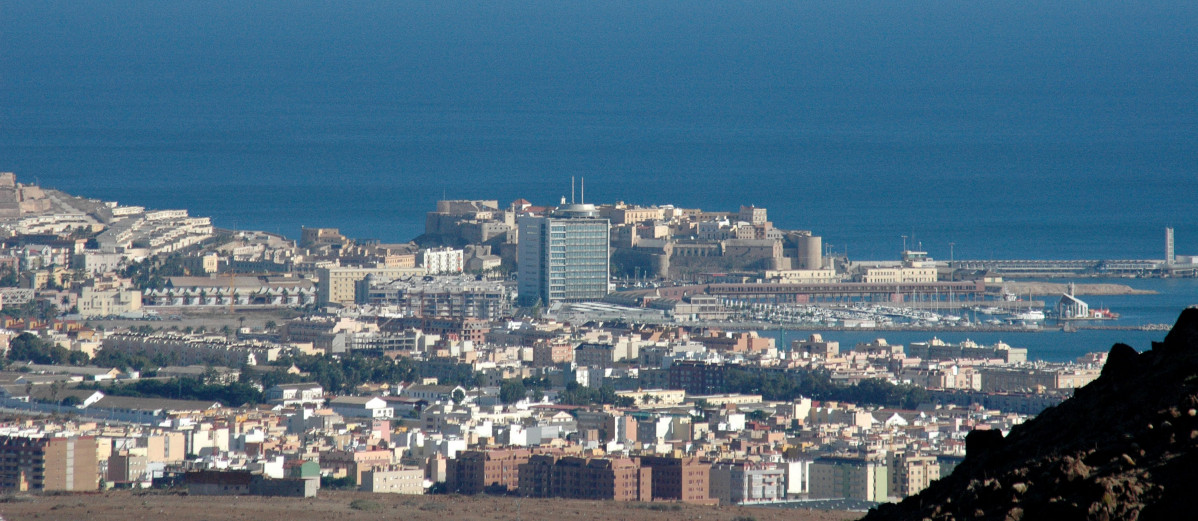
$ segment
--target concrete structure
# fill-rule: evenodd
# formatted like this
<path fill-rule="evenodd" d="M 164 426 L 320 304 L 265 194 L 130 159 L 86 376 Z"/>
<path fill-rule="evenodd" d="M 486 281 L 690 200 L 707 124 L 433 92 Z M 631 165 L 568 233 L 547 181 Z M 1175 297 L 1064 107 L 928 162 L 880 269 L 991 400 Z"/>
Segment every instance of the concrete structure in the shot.
<path fill-rule="evenodd" d="M 890 455 L 889 472 L 890 476 L 889 493 L 892 497 L 901 498 L 917 494 L 940 477 L 940 465 L 935 456 L 908 453 L 904 452 L 896 452 Z"/>
<path fill-rule="evenodd" d="M 576 366 L 585 367 L 596 369 L 604 369 L 611 368 L 616 361 L 615 346 L 610 344 L 594 343 L 581 343 L 574 351 L 574 362 Z"/>
<path fill-rule="evenodd" d="M 871 268 L 866 270 L 862 278 L 862 282 L 874 284 L 894 283 L 898 284 L 915 283 L 928 283 L 937 281 L 938 272 L 935 266 L 917 263 L 891 268 Z"/>
<path fill-rule="evenodd" d="M 341 244 L 349 241 L 346 237 L 341 234 L 337 228 L 315 228 L 301 227 L 301 234 L 300 247 L 309 248 L 322 245 L 335 244 Z"/>
<path fill-rule="evenodd" d="M 832 283 L 837 282 L 838 277 L 834 269 L 791 269 L 789 270 L 766 270 L 763 275 L 769 282 L 798 284 L 809 283 Z"/>
<path fill-rule="evenodd" d="M 642 458 L 642 465 L 652 469 L 652 499 L 672 500 L 699 503 L 711 503 L 710 495 L 710 464 L 704 463 L 693 457 L 681 458 L 652 456 Z"/>
<path fill-rule="evenodd" d="M 711 363 L 700 361 L 683 360 L 672 363 L 668 370 L 669 387 L 673 389 L 683 389 L 689 394 L 697 394 L 702 395 L 719 393 L 723 391 L 727 372 L 727 366 L 723 364 Z"/>
<path fill-rule="evenodd" d="M 585 204 L 572 205 L 562 207 L 550 217 L 522 216 L 519 220 L 519 274 L 518 293 L 520 301 L 527 306 L 539 302 L 545 305 L 555 302 L 576 302 L 602 299 L 608 292 L 610 271 L 609 258 L 609 221 L 599 218 L 594 206 Z"/>
<path fill-rule="evenodd" d="M 315 497 L 319 487 L 319 478 L 295 478 L 273 479 L 246 471 L 197 471 L 187 473 L 184 478 L 189 495 L 212 496 L 241 495 L 253 495 L 275 497 Z"/>
<path fill-rule="evenodd" d="M 1171 227 L 1166 227 L 1165 252 L 1165 262 L 1166 266 L 1170 266 L 1174 264 L 1175 260 L 1174 235 L 1174 229 Z"/>
<path fill-rule="evenodd" d="M 437 277 L 427 281 L 430 277 L 388 281 L 369 276 L 364 281 L 368 285 L 366 302 L 373 305 L 398 307 L 400 313 L 408 316 L 494 319 L 503 316 L 510 311 L 511 301 L 508 290 L 501 281 L 478 281 L 471 277 Z"/>
<path fill-rule="evenodd" d="M 530 455 L 529 451 L 522 449 L 500 449 L 502 450 L 466 451 L 458 454 L 457 458 L 451 462 L 448 468 L 447 486 L 450 491 L 468 495 L 485 492 L 489 489 L 496 489 L 511 492 L 519 489 L 519 466 L 529 461 Z"/>
<path fill-rule="evenodd" d="M 34 438 L 14 436 L 1 436 L 0 441 L 0 491 L 94 491 L 98 489 L 97 444 L 95 437 L 52 437 Z"/>
<path fill-rule="evenodd" d="M 1083 387 L 1098 377 L 1101 371 L 1100 367 L 984 367 L 979 369 L 981 376 L 981 392 L 1034 391 L 1041 388 L 1046 390 L 1073 389 Z"/>
<path fill-rule="evenodd" d="M 147 456 L 131 455 L 126 449 L 110 456 L 109 455 L 106 480 L 113 483 L 123 483 L 141 481 L 146 480 L 146 475 L 148 460 Z"/>
<path fill-rule="evenodd" d="M 145 290 L 143 298 L 144 305 L 154 307 L 192 307 L 227 308 L 233 306 L 241 308 L 297 307 L 316 303 L 316 287 L 310 280 L 303 278 L 275 276 L 192 277 L 191 276 L 169 277 L 165 287 Z"/>
<path fill-rule="evenodd" d="M 785 462 L 784 467 L 786 471 L 786 491 L 788 496 L 807 496 L 810 492 L 810 476 L 812 460 L 808 459 L 800 459 Z"/>
<path fill-rule="evenodd" d="M 712 499 L 718 499 L 723 505 L 770 502 L 782 500 L 787 497 L 786 482 L 786 471 L 773 464 L 743 462 L 712 464 L 710 475 L 710 495 Z"/>
<path fill-rule="evenodd" d="M 385 419 L 393 417 L 393 410 L 383 399 L 376 397 L 338 396 L 329 401 L 329 405 L 335 413 L 348 418 L 367 418 Z"/>
<path fill-rule="evenodd" d="M 150 255 L 174 252 L 204 241 L 212 236 L 213 230 L 209 217 L 189 217 L 187 210 L 160 210 L 133 213 L 113 221 L 106 230 L 97 235 L 95 239 L 101 251 L 110 252 L 141 250 Z"/>
<path fill-rule="evenodd" d="M 886 463 L 880 459 L 863 457 L 822 457 L 814 460 L 811 467 L 810 497 L 814 499 L 837 498 L 853 499 L 866 501 L 885 502 L 888 496 L 889 478 Z"/>
<path fill-rule="evenodd" d="M 796 340 L 791 342 L 791 351 L 792 357 L 801 358 L 809 358 L 814 357 L 829 358 L 839 356 L 839 342 L 835 341 L 825 341 L 821 335 L 817 333 L 811 335 L 807 340 Z"/>
<path fill-rule="evenodd" d="M 296 383 L 294 384 L 282 384 L 276 385 L 266 390 L 265 397 L 268 402 L 286 406 L 302 406 L 306 405 L 319 406 L 324 403 L 322 386 L 316 383 Z"/>
<path fill-rule="evenodd" d="M 1027 361 L 1027 348 L 1014 348 L 1004 343 L 1000 342 L 992 346 L 983 346 L 967 340 L 958 344 L 951 344 L 940 341 L 937 337 L 928 342 L 916 342 L 909 345 L 906 351 L 907 356 L 928 360 L 944 361 L 951 360 L 1000 360 L 1006 363 L 1021 363 Z"/>
<path fill-rule="evenodd" d="M 446 274 L 458 274 L 463 271 L 464 263 L 464 250 L 448 248 L 431 248 L 433 249 L 422 250 L 419 254 L 419 265 L 425 269 L 427 274 L 433 275 Z"/>
<path fill-rule="evenodd" d="M 638 460 L 626 458 L 602 458 L 560 457 L 556 455 L 535 455 L 526 463 L 519 466 L 519 491 L 521 495 L 533 497 L 557 497 L 583 499 L 627 501 L 651 501 L 652 469 L 640 466 Z"/>
<path fill-rule="evenodd" d="M 360 487 L 362 491 L 374 493 L 388 493 L 412 495 L 421 495 L 425 493 L 424 482 L 424 470 L 419 468 L 391 468 L 387 469 L 368 470 L 362 473 Z"/>
<path fill-rule="evenodd" d="M 404 388 L 400 394 L 402 397 L 425 400 L 431 403 L 447 403 L 453 401 L 453 397 L 455 393 L 466 396 L 466 389 L 460 386 L 440 385 L 431 385 L 415 384 Z"/>
<path fill-rule="evenodd" d="M 390 450 L 371 448 L 356 450 L 329 450 L 320 452 L 320 464 L 322 471 L 331 471 L 335 473 L 345 472 L 346 475 L 354 478 L 356 484 L 361 484 L 365 473 L 369 471 L 392 468 L 393 456 Z"/>
<path fill-rule="evenodd" d="M 806 270 L 819 270 L 823 268 L 822 247 L 822 238 L 818 236 L 808 235 L 795 237 L 797 265 L 794 268 Z"/>
<path fill-rule="evenodd" d="M 329 304 L 346 305 L 358 302 L 358 283 L 370 275 L 391 279 L 409 278 L 415 276 L 421 276 L 425 274 L 425 268 L 382 267 L 330 267 L 317 269 L 317 303 L 321 305 Z M 365 300 L 366 294 L 360 296 Z"/>
<path fill-rule="evenodd" d="M 84 286 L 81 290 L 77 305 L 80 315 L 87 318 L 117 315 L 140 311 L 142 307 L 142 294 L 140 290 L 130 289 L 117 289 L 99 290 L 89 286 Z"/>

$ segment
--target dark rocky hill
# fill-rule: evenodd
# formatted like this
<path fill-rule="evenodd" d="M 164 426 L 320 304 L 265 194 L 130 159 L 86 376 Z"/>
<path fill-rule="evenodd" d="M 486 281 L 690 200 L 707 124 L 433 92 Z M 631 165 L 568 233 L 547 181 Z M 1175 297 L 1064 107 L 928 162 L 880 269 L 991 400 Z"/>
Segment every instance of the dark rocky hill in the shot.
<path fill-rule="evenodd" d="M 954 473 L 898 504 L 883 505 L 869 513 L 864 520 L 1121 520 L 1169 520 L 1198 519 L 1198 309 L 1185 309 L 1163 343 L 1154 343 L 1151 350 L 1140 354 L 1125 344 L 1114 345 L 1100 378 L 1076 392 L 1074 397 L 1015 428 L 1004 438 L 997 432 L 976 431 L 967 437 L 967 457 Z"/>

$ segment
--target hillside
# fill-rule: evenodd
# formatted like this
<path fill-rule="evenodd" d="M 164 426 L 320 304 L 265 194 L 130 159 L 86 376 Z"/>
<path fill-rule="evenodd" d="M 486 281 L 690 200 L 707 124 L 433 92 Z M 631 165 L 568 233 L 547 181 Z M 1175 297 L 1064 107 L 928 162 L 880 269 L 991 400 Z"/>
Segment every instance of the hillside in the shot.
<path fill-rule="evenodd" d="M 1141 353 L 1122 343 L 1114 346 L 1100 378 L 1076 392 L 1075 396 L 1011 431 L 1005 439 L 997 432 L 976 431 L 968 436 L 966 460 L 948 477 L 896 505 L 884 505 L 869 513 L 864 520 L 1036 520 L 1040 519 L 1151 520 L 1193 519 L 1198 511 L 1198 309 L 1185 309 L 1164 341 Z"/>

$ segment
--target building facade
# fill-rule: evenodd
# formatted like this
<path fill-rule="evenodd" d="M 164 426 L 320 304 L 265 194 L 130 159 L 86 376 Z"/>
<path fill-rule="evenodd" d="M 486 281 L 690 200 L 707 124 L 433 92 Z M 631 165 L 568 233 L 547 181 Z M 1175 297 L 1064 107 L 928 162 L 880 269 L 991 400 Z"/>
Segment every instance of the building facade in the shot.
<path fill-rule="evenodd" d="M 539 302 L 546 305 L 552 302 L 576 302 L 600 299 L 607 295 L 610 271 L 609 256 L 609 221 L 598 217 L 593 205 L 569 205 L 547 217 L 524 216 L 519 219 L 519 272 L 518 295 L 522 304 L 529 305 Z"/>
<path fill-rule="evenodd" d="M 650 501 L 652 469 L 641 466 L 637 460 L 626 458 L 603 458 L 559 457 L 555 455 L 535 455 L 526 463 L 519 466 L 519 491 L 521 495 L 532 497 L 557 497 L 583 499 L 627 501 Z"/>
<path fill-rule="evenodd" d="M 652 499 L 671 500 L 698 503 L 710 503 L 710 464 L 704 463 L 693 457 L 684 458 L 662 457 L 642 457 L 642 465 L 652 469 Z"/>
<path fill-rule="evenodd" d="M 420 251 L 420 264 L 426 271 L 429 275 L 446 274 L 458 274 L 463 271 L 464 261 L 464 251 L 459 249 L 445 248 L 433 248 Z"/>
<path fill-rule="evenodd" d="M 447 486 L 451 492 L 469 495 L 481 493 L 490 489 L 501 489 L 507 491 L 517 491 L 519 486 L 519 466 L 529 461 L 530 451 L 521 449 L 507 449 L 505 450 L 471 451 L 462 452 L 448 465 Z"/>
<path fill-rule="evenodd" d="M 419 495 L 424 494 L 424 470 L 417 468 L 400 468 L 396 469 L 380 469 L 363 472 L 360 487 L 362 491 L 374 493 L 390 493 L 412 495 Z"/>
<path fill-rule="evenodd" d="M 710 494 L 713 499 L 717 499 L 723 504 L 739 504 L 778 501 L 785 499 L 787 494 L 786 477 L 786 470 L 769 463 L 734 462 L 736 463 L 721 463 L 713 465 L 710 472 Z"/>
<path fill-rule="evenodd" d="M 906 497 L 918 493 L 940 477 L 940 465 L 935 456 L 908 453 L 904 452 L 891 453 L 889 475 L 890 480 L 889 491 L 890 495 L 897 498 Z"/>
<path fill-rule="evenodd" d="M 406 278 L 416 276 L 423 276 L 425 272 L 424 268 L 374 267 L 332 267 L 317 269 L 317 301 L 319 305 L 332 304 L 346 305 L 358 302 L 358 283 L 370 275 L 393 279 Z M 361 295 L 363 300 L 367 297 L 364 291 Z"/>
<path fill-rule="evenodd" d="M 886 463 L 879 459 L 860 457 L 820 457 L 811 464 L 810 485 L 810 499 L 841 498 L 880 502 L 886 501 L 888 496 L 889 477 Z"/>
<path fill-rule="evenodd" d="M 97 443 L 94 437 L 48 438 L 5 437 L 0 437 L 0 491 L 96 491 L 98 487 Z"/>

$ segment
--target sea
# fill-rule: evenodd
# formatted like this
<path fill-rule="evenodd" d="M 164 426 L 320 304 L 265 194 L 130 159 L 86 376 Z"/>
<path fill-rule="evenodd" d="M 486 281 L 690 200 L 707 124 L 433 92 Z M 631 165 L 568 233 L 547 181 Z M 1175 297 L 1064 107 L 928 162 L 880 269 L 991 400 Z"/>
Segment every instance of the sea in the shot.
<path fill-rule="evenodd" d="M 1072 0 L 1027 3 L 887 0 L 752 2 L 728 0 L 567 2 L 543 0 L 410 2 L 282 0 L 238 1 L 123 0 L 6 2 L 0 12 L 0 171 L 78 195 L 155 208 L 185 208 L 221 227 L 264 230 L 297 237 L 301 226 L 339 228 L 348 236 L 400 243 L 423 233 L 424 216 L 440 198 L 558 203 L 578 177 L 588 202 L 625 202 L 736 211 L 741 204 L 766 207 L 776 227 L 814 231 L 830 251 L 856 259 L 894 259 L 904 247 L 923 249 L 936 258 L 1163 259 L 1165 227 L 1175 228 L 1177 254 L 1198 254 L 1198 32 L 1198 2 L 1099 2 Z M 1196 286 L 1181 284 L 1179 302 L 1198 302 Z"/>

